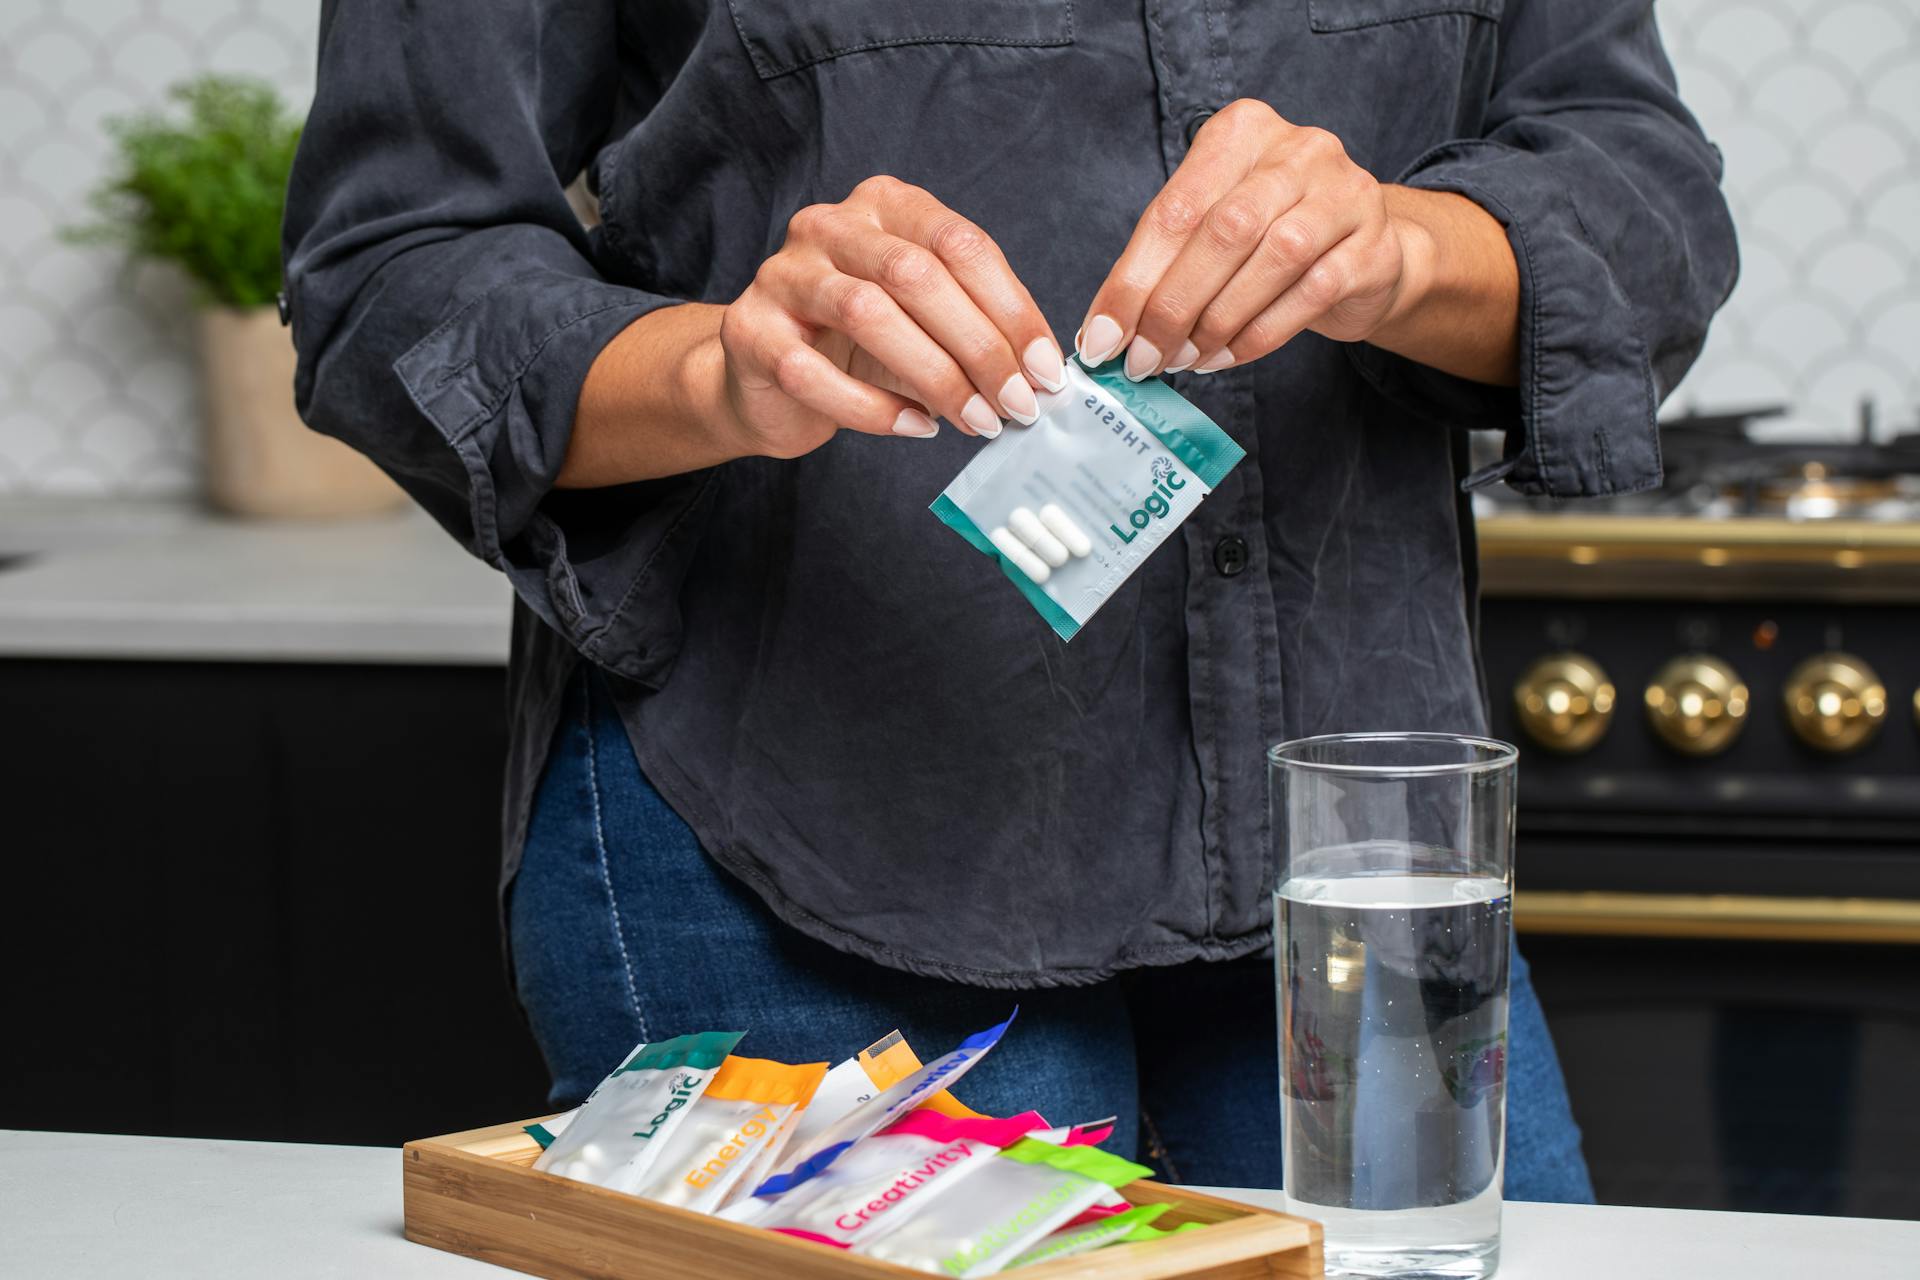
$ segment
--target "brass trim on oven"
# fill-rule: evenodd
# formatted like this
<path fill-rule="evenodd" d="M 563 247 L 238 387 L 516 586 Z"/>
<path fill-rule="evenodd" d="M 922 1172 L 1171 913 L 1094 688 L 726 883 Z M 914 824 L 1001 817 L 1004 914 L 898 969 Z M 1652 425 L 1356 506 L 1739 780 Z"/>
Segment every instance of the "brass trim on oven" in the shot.
<path fill-rule="evenodd" d="M 1847 520 L 1795 521 L 1769 517 L 1726 519 L 1514 513 L 1482 516 L 1477 521 L 1482 589 L 1487 596 L 1589 599 L 1784 600 L 1854 601 L 1879 604 L 1920 603 L 1920 522 Z"/>
<path fill-rule="evenodd" d="M 1652 517 L 1507 514 L 1483 516 L 1476 521 L 1481 553 L 1485 557 L 1563 560 L 1582 565 L 1612 560 L 1669 560 L 1720 567 L 1739 562 L 1825 563 L 1845 569 L 1894 564 L 1920 565 L 1920 522 L 1851 520 L 1799 521 L 1765 517 L 1719 520 L 1690 517 Z"/>
<path fill-rule="evenodd" d="M 1519 891 L 1514 894 L 1514 928 L 1529 933 L 1599 936 L 1920 944 L 1920 901 L 1855 898 L 1794 898 L 1747 895 L 1708 895 L 1605 892 Z"/>

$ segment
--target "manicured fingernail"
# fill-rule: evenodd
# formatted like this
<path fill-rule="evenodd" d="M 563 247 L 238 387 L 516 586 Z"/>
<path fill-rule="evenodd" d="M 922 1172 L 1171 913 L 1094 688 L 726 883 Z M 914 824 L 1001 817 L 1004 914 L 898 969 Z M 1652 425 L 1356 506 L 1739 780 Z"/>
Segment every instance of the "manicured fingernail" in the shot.
<path fill-rule="evenodd" d="M 1092 367 L 1108 361 L 1119 349 L 1125 334 L 1116 321 L 1102 313 L 1093 317 L 1084 328 L 1082 336 L 1076 341 L 1082 361 Z"/>
<path fill-rule="evenodd" d="M 976 433 L 987 438 L 993 438 L 999 434 L 1002 426 L 1001 421 L 988 404 L 984 397 L 976 393 L 966 403 L 962 410 L 962 421 Z"/>
<path fill-rule="evenodd" d="M 1160 364 L 1161 353 L 1158 347 L 1142 337 L 1136 337 L 1128 348 L 1124 370 L 1130 380 L 1139 381 L 1153 374 Z"/>
<path fill-rule="evenodd" d="M 1234 358 L 1230 350 L 1224 348 L 1215 352 L 1193 368 L 1193 372 L 1197 374 L 1207 374 L 1221 370 L 1233 363 Z"/>
<path fill-rule="evenodd" d="M 1196 345 L 1189 340 L 1184 342 L 1175 355 L 1174 359 L 1167 367 L 1165 372 L 1172 373 L 1185 370 L 1197 360 L 1199 353 Z"/>
<path fill-rule="evenodd" d="M 1009 377 L 1000 390 L 999 397 L 1002 409 L 1008 415 L 1026 425 L 1031 425 L 1037 421 L 1039 414 L 1038 402 L 1032 388 L 1024 377 L 1017 374 Z"/>
<path fill-rule="evenodd" d="M 1058 347 L 1051 338 L 1039 338 L 1028 344 L 1022 356 L 1023 364 L 1028 374 L 1050 392 L 1058 392 L 1065 384 L 1064 364 L 1063 357 Z"/>
<path fill-rule="evenodd" d="M 930 416 L 910 408 L 901 411 L 896 418 L 893 427 L 895 433 L 904 436 L 919 438 L 931 437 L 937 434 L 938 425 Z"/>

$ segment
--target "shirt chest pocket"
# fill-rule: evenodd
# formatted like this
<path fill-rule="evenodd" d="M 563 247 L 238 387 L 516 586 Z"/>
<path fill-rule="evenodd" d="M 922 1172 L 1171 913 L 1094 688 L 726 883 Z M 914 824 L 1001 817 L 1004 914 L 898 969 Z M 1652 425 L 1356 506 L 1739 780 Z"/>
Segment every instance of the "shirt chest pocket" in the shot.
<path fill-rule="evenodd" d="M 1464 15 L 1497 21 L 1502 15 L 1505 0 L 1309 0 L 1309 18 L 1312 31 L 1326 33 L 1356 30 L 1398 22 L 1444 15 Z"/>
<path fill-rule="evenodd" d="M 1039 48 L 1069 45 L 1073 39 L 1073 0 L 728 0 L 734 23 L 761 80 L 771 80 L 838 57 L 912 45 L 978 45 Z"/>

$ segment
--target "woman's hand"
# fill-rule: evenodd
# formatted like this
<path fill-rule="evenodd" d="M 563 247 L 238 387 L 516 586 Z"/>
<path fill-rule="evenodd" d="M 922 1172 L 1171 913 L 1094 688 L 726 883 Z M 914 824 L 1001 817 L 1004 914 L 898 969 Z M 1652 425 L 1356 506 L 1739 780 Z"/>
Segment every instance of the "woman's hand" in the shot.
<path fill-rule="evenodd" d="M 1338 139 L 1324 130 L 1290 124 L 1262 102 L 1245 98 L 1218 112 L 1199 132 L 1188 156 L 1149 207 L 1087 313 L 1077 342 L 1084 359 L 1097 364 L 1126 349 L 1125 372 L 1134 379 L 1185 369 L 1207 374 L 1269 354 L 1305 329 L 1339 341 L 1367 341 L 1468 378 L 1511 383 L 1516 366 L 1518 274 L 1504 231 L 1490 215 L 1460 196 L 1384 186 L 1348 157 Z"/>
<path fill-rule="evenodd" d="M 865 180 L 841 203 L 808 206 L 791 219 L 786 240 L 735 302 L 724 306 L 690 303 L 664 308 L 635 321 L 600 352 L 583 382 L 559 486 L 594 487 L 681 474 L 747 456 L 795 457 L 817 448 L 843 428 L 877 435 L 927 437 L 937 434 L 936 413 L 978 436 L 997 436 L 1004 416 L 1030 423 L 1039 415 L 1035 386 L 1056 390 L 1064 384 L 1063 358 L 1044 318 L 992 239 L 925 191 L 886 176 Z"/>
<path fill-rule="evenodd" d="M 1005 417 L 1032 424 L 1039 414 L 1034 386 L 1057 390 L 1063 383 L 1062 356 L 1040 311 L 991 238 L 922 189 L 885 176 L 865 180 L 843 202 L 805 207 L 791 219 L 783 248 L 763 263 L 750 287 L 727 309 L 720 329 L 729 409 L 750 452 L 787 458 L 815 449 L 841 427 L 878 435 L 933 436 L 938 429 L 928 410 L 979 436 L 996 436 Z"/>

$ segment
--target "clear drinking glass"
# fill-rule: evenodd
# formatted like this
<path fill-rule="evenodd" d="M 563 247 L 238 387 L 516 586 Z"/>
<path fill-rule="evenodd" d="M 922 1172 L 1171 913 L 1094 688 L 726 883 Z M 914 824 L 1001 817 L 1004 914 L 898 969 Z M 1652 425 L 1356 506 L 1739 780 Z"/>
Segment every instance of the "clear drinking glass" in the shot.
<path fill-rule="evenodd" d="M 1272 816 L 1280 860 L 1275 912 L 1285 1190 L 1290 1211 L 1324 1223 L 1328 1275 L 1485 1277 L 1497 1268 L 1501 1213 L 1516 749 L 1496 740 L 1437 734 L 1353 734 L 1284 742 L 1269 751 Z"/>

